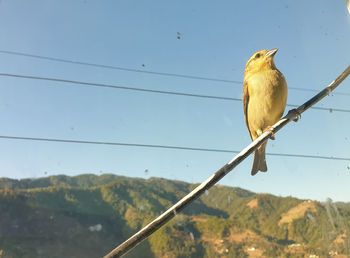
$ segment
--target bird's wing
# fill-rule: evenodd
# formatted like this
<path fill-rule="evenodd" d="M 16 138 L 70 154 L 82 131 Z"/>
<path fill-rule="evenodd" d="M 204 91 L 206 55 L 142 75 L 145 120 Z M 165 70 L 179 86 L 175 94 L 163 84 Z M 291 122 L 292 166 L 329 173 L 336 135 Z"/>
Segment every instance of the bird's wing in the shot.
<path fill-rule="evenodd" d="M 248 109 L 249 97 L 248 86 L 248 82 L 244 81 L 243 86 L 243 104 L 245 117 L 245 121 L 251 138 L 253 140 L 251 131 L 250 130 L 248 122 Z"/>

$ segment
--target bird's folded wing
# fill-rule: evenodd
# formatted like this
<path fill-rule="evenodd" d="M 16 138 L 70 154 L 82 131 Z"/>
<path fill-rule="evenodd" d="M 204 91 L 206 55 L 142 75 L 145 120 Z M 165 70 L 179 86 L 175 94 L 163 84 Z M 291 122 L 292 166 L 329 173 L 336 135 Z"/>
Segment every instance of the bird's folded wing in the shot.
<path fill-rule="evenodd" d="M 253 140 L 251 131 L 249 127 L 248 118 L 248 106 L 249 100 L 248 83 L 245 81 L 244 80 L 243 87 L 243 104 L 245 117 L 245 121 L 249 132 L 250 136 L 252 139 Z"/>

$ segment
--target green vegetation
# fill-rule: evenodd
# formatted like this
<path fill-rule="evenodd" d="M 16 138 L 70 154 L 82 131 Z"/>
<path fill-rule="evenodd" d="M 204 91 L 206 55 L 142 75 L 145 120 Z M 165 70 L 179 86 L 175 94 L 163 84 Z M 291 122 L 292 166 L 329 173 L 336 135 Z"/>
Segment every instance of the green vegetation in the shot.
<path fill-rule="evenodd" d="M 148 180 L 110 175 L 99 176 L 87 174 L 74 177 L 62 176 L 53 176 L 45 178 L 16 180 L 0 177 L 0 257 L 101 257 L 164 211 L 197 186 L 183 182 L 154 178 Z M 346 203 L 332 203 L 330 199 L 325 203 L 301 200 L 290 197 L 285 198 L 264 194 L 257 194 L 238 188 L 216 186 L 184 210 L 148 239 L 131 251 L 125 257 L 248 257 L 251 253 L 258 257 L 302 257 L 314 254 L 322 257 L 329 256 L 330 252 L 346 255 L 350 254 L 349 226 L 350 222 L 350 205 Z"/>

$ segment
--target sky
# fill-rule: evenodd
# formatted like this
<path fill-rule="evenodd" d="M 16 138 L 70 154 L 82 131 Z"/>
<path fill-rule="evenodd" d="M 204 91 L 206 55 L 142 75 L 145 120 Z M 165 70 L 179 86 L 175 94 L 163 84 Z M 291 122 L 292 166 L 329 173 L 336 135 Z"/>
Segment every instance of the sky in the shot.
<path fill-rule="evenodd" d="M 49 1 L 37 0 L 33 1 L 1 0 L 0 5 L 0 74 L 27 75 L 137 88 L 241 99 L 243 74 L 246 61 L 258 50 L 279 48 L 275 58 L 276 67 L 285 75 L 289 87 L 288 104 L 300 105 L 329 84 L 350 64 L 350 16 L 344 0 L 280 1 L 210 1 L 204 0 L 180 1 L 88 1 Z M 244 120 L 242 103 L 238 101 L 163 94 L 11 77 L 0 75 L 0 136 L 9 136 L 176 146 L 240 151 L 251 142 Z M 256 192 L 324 201 L 328 198 L 338 201 L 350 202 L 350 77 L 329 96 L 316 105 L 328 110 L 309 109 L 298 122 L 289 124 L 276 134 L 276 140 L 268 142 L 267 153 L 309 155 L 348 158 L 348 160 L 333 160 L 267 155 L 268 172 L 250 176 L 252 157 L 248 158 L 222 180 L 220 184 L 239 187 Z M 34 178 L 62 174 L 74 176 L 85 173 L 103 174 L 108 173 L 141 178 L 160 177 L 195 183 L 201 183 L 234 157 L 235 153 L 122 146 L 16 140 L 0 138 L 0 177 L 21 178 Z M 33 57 L 32 55 L 74 61 L 66 62 Z M 84 65 L 80 63 L 98 64 L 103 66 Z"/>

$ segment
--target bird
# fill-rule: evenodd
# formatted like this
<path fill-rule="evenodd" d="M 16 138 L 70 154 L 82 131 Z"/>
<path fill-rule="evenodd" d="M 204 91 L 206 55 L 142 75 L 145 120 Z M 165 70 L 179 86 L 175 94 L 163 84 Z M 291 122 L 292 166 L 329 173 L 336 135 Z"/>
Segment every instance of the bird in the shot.
<path fill-rule="evenodd" d="M 243 85 L 243 106 L 246 125 L 252 140 L 253 141 L 261 135 L 265 130 L 270 130 L 271 126 L 277 122 L 283 115 L 286 105 L 288 92 L 286 80 L 284 76 L 276 67 L 274 61 L 274 57 L 278 49 L 277 48 L 270 50 L 261 50 L 255 53 L 247 62 L 245 67 Z M 265 152 L 267 141 L 265 141 L 254 153 L 254 158 L 251 173 L 251 175 L 254 175 L 260 171 L 265 172 L 267 171 Z M 271 139 L 274 140 L 274 134 L 272 134 Z"/>

